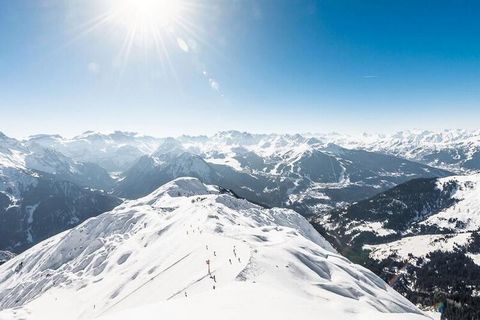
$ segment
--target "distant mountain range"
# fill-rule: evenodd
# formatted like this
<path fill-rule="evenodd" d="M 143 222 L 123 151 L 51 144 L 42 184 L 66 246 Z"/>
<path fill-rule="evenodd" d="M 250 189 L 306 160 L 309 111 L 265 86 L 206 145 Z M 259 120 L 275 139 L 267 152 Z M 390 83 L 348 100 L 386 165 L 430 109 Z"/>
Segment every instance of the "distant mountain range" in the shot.
<path fill-rule="evenodd" d="M 46 149 L 29 142 L 20 142 L 2 135 L 0 139 L 0 250 L 7 250 L 18 253 L 40 241 L 74 226 L 93 216 L 110 209 L 119 204 L 120 200 L 98 189 L 107 189 L 113 186 L 114 181 L 104 169 L 96 164 L 78 162 L 52 149 Z"/>
<path fill-rule="evenodd" d="M 116 132 L 109 134 L 90 132 L 68 139 L 57 135 L 36 135 L 22 141 L 0 135 L 0 189 L 4 213 L 8 210 L 21 210 L 21 215 L 3 215 L 4 227 L 24 236 L 7 243 L 0 242 L 0 249 L 20 251 L 44 237 L 29 234 L 31 219 L 48 213 L 39 213 L 46 204 L 39 205 L 34 193 L 47 194 L 55 203 L 56 215 L 72 216 L 59 224 L 68 228 L 80 222 L 86 217 L 100 213 L 119 201 L 114 197 L 133 199 L 147 194 L 166 182 L 181 176 L 192 176 L 230 189 L 240 196 L 262 205 L 293 208 L 306 216 L 311 216 L 345 203 L 349 203 L 367 198 L 413 178 L 449 176 L 450 172 L 396 156 L 372 151 L 345 148 L 330 141 L 342 142 L 339 135 L 333 135 L 329 142 L 326 136 L 298 135 L 253 134 L 235 131 L 227 131 L 211 136 L 183 136 L 176 138 L 157 138 L 126 132 Z M 58 190 L 77 190 L 77 195 L 93 203 L 94 208 L 84 205 L 91 213 L 84 215 L 73 204 L 72 200 L 59 197 Z M 46 188 L 52 192 L 42 191 L 37 188 Z M 56 231 L 63 228 L 50 226 Z"/>
<path fill-rule="evenodd" d="M 314 138 L 307 138 L 302 136 L 254 135 L 236 132 L 219 133 L 211 138 L 195 138 L 185 137 L 164 141 L 154 153 L 144 156 L 122 175 L 122 179 L 115 188 L 115 193 L 126 198 L 134 198 L 145 195 L 167 181 L 180 176 L 193 176 L 209 183 L 214 183 L 231 189 L 241 196 L 256 202 L 271 206 L 280 206 L 293 208 L 307 216 L 345 202 L 350 202 L 363 199 L 413 178 L 447 176 L 450 172 L 400 158 L 394 156 L 360 150 L 352 150 L 331 144 L 325 144 Z"/>
<path fill-rule="evenodd" d="M 351 136 L 334 134 L 322 135 L 324 139 L 334 142 L 349 148 L 366 150 L 390 154 L 459 173 L 472 173 L 480 171 L 480 130 L 463 130 L 425 131 L 416 130 L 412 131 L 403 131 L 388 135 L 381 135 L 365 134 L 361 136 Z"/>
<path fill-rule="evenodd" d="M 45 148 L 55 150 L 76 161 L 91 163 L 97 164 L 109 172 L 121 172 L 126 170 L 143 155 L 151 153 L 159 146 L 163 139 L 160 139 L 147 136 L 142 136 L 134 133 L 117 131 L 111 134 L 104 134 L 88 131 L 87 132 L 69 139 L 56 135 L 36 135 L 28 138 L 25 142 L 27 145 L 36 144 Z"/>

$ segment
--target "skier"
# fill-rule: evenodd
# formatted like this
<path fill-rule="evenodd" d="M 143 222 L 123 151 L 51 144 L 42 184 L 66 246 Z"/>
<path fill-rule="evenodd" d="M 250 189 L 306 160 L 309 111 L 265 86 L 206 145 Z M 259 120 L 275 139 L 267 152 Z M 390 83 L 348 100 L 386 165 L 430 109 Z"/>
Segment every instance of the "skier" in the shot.
<path fill-rule="evenodd" d="M 216 251 L 212 252 L 214 253 L 214 256 L 216 256 Z"/>
<path fill-rule="evenodd" d="M 185 290 L 184 294 L 186 298 L 187 296 L 187 292 Z"/>
<path fill-rule="evenodd" d="M 16 274 L 17 273 L 20 272 L 20 271 L 23 267 L 23 261 L 21 261 L 17 266 L 15 269 Z"/>
<path fill-rule="evenodd" d="M 208 245 L 206 245 L 206 250 L 208 250 Z"/>
<path fill-rule="evenodd" d="M 217 276 L 213 275 L 213 279 L 216 284 L 216 277 Z"/>
<path fill-rule="evenodd" d="M 232 264 L 232 262 L 230 258 L 229 259 L 229 263 Z"/>
<path fill-rule="evenodd" d="M 210 260 L 208 259 L 207 258 L 206 263 L 208 267 L 208 274 L 211 275 L 210 266 Z"/>

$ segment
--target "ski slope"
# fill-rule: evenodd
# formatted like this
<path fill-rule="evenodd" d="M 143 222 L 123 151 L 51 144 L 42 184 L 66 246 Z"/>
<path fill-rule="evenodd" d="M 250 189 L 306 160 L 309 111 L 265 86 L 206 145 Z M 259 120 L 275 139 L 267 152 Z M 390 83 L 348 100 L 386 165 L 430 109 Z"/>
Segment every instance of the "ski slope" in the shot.
<path fill-rule="evenodd" d="M 217 319 L 430 319 L 397 293 L 367 269 L 352 263 L 340 255 L 296 212 L 285 209 L 266 209 L 219 191 L 217 187 L 205 185 L 195 178 L 180 178 L 161 187 L 146 197 L 125 203 L 72 229 L 44 241 L 0 266 L 0 319 L 104 319 Z"/>

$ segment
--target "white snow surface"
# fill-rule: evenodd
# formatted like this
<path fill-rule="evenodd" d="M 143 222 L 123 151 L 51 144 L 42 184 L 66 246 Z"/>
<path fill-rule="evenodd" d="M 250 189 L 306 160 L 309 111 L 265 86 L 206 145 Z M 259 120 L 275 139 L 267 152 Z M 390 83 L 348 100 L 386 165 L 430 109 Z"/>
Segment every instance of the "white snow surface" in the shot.
<path fill-rule="evenodd" d="M 475 264 L 480 265 L 480 254 L 467 253 L 467 257 L 468 256 L 472 259 Z"/>
<path fill-rule="evenodd" d="M 417 258 L 420 257 L 424 257 L 429 253 L 438 250 L 446 252 L 452 252 L 457 247 L 465 246 L 469 241 L 471 237 L 471 233 L 469 232 L 464 233 L 441 235 L 422 235 L 406 237 L 399 240 L 388 243 L 375 245 L 364 245 L 364 249 L 371 250 L 370 257 L 374 259 L 381 260 L 386 258 L 393 254 L 397 254 L 397 256 L 403 260 L 408 258 L 410 254 Z"/>
<path fill-rule="evenodd" d="M 353 227 L 348 229 L 345 234 L 351 234 L 351 233 L 359 231 L 364 232 L 372 232 L 378 235 L 379 236 L 386 236 L 397 233 L 394 231 L 396 230 L 385 228 L 384 226 L 384 222 L 362 222 L 362 223 Z"/>
<path fill-rule="evenodd" d="M 192 178 L 180 178 L 161 187 L 146 197 L 125 203 L 112 210 L 42 242 L 0 266 L 0 320 L 19 319 L 156 319 L 160 316 L 166 319 L 355 319 L 429 319 L 425 315 L 371 272 L 339 255 L 310 225 L 306 220 L 294 211 L 285 209 L 266 209 L 226 194 L 219 194 L 216 187 L 203 185 L 199 180 Z M 215 277 L 216 282 L 209 276 L 206 260 L 210 261 L 211 275 Z"/>
<path fill-rule="evenodd" d="M 459 186 L 452 196 L 452 197 L 458 201 L 455 205 L 448 208 L 436 214 L 431 216 L 421 223 L 427 225 L 435 225 L 441 228 L 452 229 L 461 229 L 467 231 L 473 231 L 480 228 L 480 174 L 472 174 L 474 175 L 460 176 L 456 176 L 439 179 L 437 183 L 438 188 L 442 188 L 450 182 L 454 182 L 459 185 Z M 459 221 L 463 225 L 459 226 Z"/>

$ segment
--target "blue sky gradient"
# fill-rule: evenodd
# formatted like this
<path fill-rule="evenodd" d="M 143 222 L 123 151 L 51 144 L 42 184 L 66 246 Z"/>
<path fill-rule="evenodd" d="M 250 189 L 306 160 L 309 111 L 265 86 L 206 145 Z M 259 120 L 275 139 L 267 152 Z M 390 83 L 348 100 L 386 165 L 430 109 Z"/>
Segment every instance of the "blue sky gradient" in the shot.
<path fill-rule="evenodd" d="M 165 52 L 160 54 L 147 45 L 135 41 L 127 60 L 121 52 L 129 26 L 118 22 L 109 22 L 89 30 L 89 22 L 108 10 L 112 0 L 0 0 L 0 131 L 19 137 L 41 132 L 73 135 L 88 130 L 130 130 L 155 135 L 210 134 L 219 130 L 235 129 L 256 132 L 388 132 L 404 129 L 478 128 L 480 91 L 480 1 L 419 1 L 275 0 L 253 1 L 190 0 L 183 18 L 193 27 L 189 31 L 177 26 L 164 34 Z M 171 66 L 166 66 L 166 52 Z"/>

